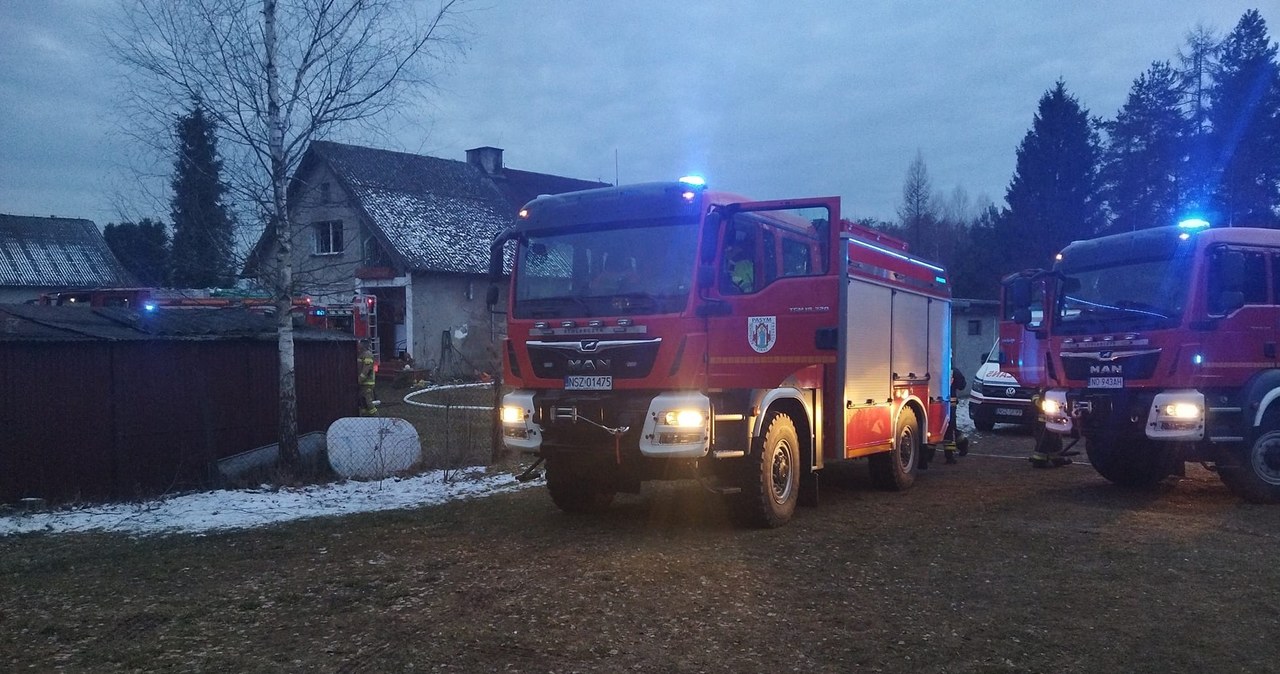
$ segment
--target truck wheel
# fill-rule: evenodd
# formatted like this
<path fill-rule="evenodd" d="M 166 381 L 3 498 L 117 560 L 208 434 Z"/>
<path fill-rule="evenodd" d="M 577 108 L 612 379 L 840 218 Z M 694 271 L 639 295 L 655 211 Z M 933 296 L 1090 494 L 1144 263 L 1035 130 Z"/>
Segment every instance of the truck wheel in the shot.
<path fill-rule="evenodd" d="M 774 415 L 767 428 L 760 451 L 744 482 L 737 514 L 743 524 L 760 528 L 775 528 L 787 523 L 792 517 L 798 500 L 800 476 L 802 469 L 799 459 L 799 439 L 793 422 L 789 415 L 779 413 Z"/>
<path fill-rule="evenodd" d="M 994 429 L 995 423 L 993 416 L 989 413 L 975 411 L 972 415 L 972 420 L 976 429 L 985 432 L 989 432 Z"/>
<path fill-rule="evenodd" d="M 580 470 L 569 461 L 562 458 L 548 458 L 546 465 L 546 484 L 551 497 L 556 506 L 566 513 L 580 514 L 604 511 L 610 506 L 615 496 L 615 491 L 592 476 L 588 471 Z"/>
<path fill-rule="evenodd" d="M 871 455 L 868 459 L 872 483 L 878 488 L 893 491 L 901 491 L 910 487 L 914 482 L 916 468 L 921 451 L 921 441 L 919 423 L 914 412 L 909 409 L 905 409 L 900 413 L 896 428 L 894 444 L 892 451 Z"/>
<path fill-rule="evenodd" d="M 1152 487 L 1169 475 L 1169 463 L 1158 445 L 1143 438 L 1125 442 L 1117 438 L 1085 437 L 1086 453 L 1091 464 L 1100 475 L 1117 486 L 1132 489 L 1143 489 Z"/>
<path fill-rule="evenodd" d="M 1244 446 L 1238 465 L 1230 466 L 1219 466 L 1219 475 L 1228 488 L 1245 500 L 1252 503 L 1280 503 L 1280 428 L 1280 415 L 1268 413 L 1261 428 L 1252 443 Z"/>

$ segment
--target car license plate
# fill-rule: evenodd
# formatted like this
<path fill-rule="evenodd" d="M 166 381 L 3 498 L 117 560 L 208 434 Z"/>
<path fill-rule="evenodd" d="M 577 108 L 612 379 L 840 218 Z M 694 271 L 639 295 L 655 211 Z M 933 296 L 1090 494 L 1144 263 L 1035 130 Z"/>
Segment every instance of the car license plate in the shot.
<path fill-rule="evenodd" d="M 590 375 L 571 375 L 565 377 L 565 390 L 612 390 L 612 376 Z"/>
<path fill-rule="evenodd" d="M 1087 384 L 1089 388 L 1109 388 L 1114 389 L 1123 388 L 1123 377 L 1090 377 Z"/>
<path fill-rule="evenodd" d="M 995 413 L 998 416 L 1002 416 L 1021 417 L 1023 414 L 1023 410 L 1015 408 L 996 408 Z"/>

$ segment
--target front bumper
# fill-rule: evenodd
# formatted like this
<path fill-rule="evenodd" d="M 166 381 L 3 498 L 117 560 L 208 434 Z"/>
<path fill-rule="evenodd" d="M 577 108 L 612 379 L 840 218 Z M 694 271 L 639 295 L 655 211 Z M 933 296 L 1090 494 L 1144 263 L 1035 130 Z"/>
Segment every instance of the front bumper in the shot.
<path fill-rule="evenodd" d="M 1052 389 L 1046 392 L 1041 404 L 1047 430 L 1060 434 L 1070 434 L 1078 431 L 1086 435 L 1122 431 L 1160 441 L 1199 441 L 1205 437 L 1206 417 L 1205 396 L 1200 392 L 1191 388 L 1156 392 L 1130 389 L 1107 391 L 1089 389 L 1079 390 Z"/>
<path fill-rule="evenodd" d="M 694 391 L 661 392 L 655 395 L 627 393 L 574 396 L 558 391 L 537 391 L 521 389 L 504 396 L 501 418 L 504 445 L 510 449 L 536 453 L 551 448 L 568 451 L 594 451 L 606 446 L 615 452 L 637 453 L 648 458 L 694 459 L 706 456 L 710 445 L 711 401 L 704 394 Z"/>

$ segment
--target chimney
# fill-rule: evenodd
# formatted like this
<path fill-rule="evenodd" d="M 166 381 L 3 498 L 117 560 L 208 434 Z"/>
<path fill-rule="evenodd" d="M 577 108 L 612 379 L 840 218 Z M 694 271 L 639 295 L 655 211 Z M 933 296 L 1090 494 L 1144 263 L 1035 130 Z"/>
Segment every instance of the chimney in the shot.
<path fill-rule="evenodd" d="M 484 146 L 466 150 L 467 163 L 481 168 L 487 175 L 494 176 L 501 174 L 503 167 L 503 149 L 489 146 Z"/>

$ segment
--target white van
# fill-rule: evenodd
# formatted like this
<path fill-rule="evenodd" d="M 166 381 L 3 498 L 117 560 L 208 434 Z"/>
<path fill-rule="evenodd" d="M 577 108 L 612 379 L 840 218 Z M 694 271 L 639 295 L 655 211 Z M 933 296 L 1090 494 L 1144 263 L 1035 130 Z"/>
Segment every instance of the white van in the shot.
<path fill-rule="evenodd" d="M 969 415 L 978 431 L 991 431 L 997 423 L 1028 425 L 1035 423 L 1036 415 L 1031 399 L 1035 393 L 1035 388 L 1022 386 L 1013 375 L 1001 369 L 999 343 L 998 338 L 986 358 L 973 377 L 969 395 Z"/>

